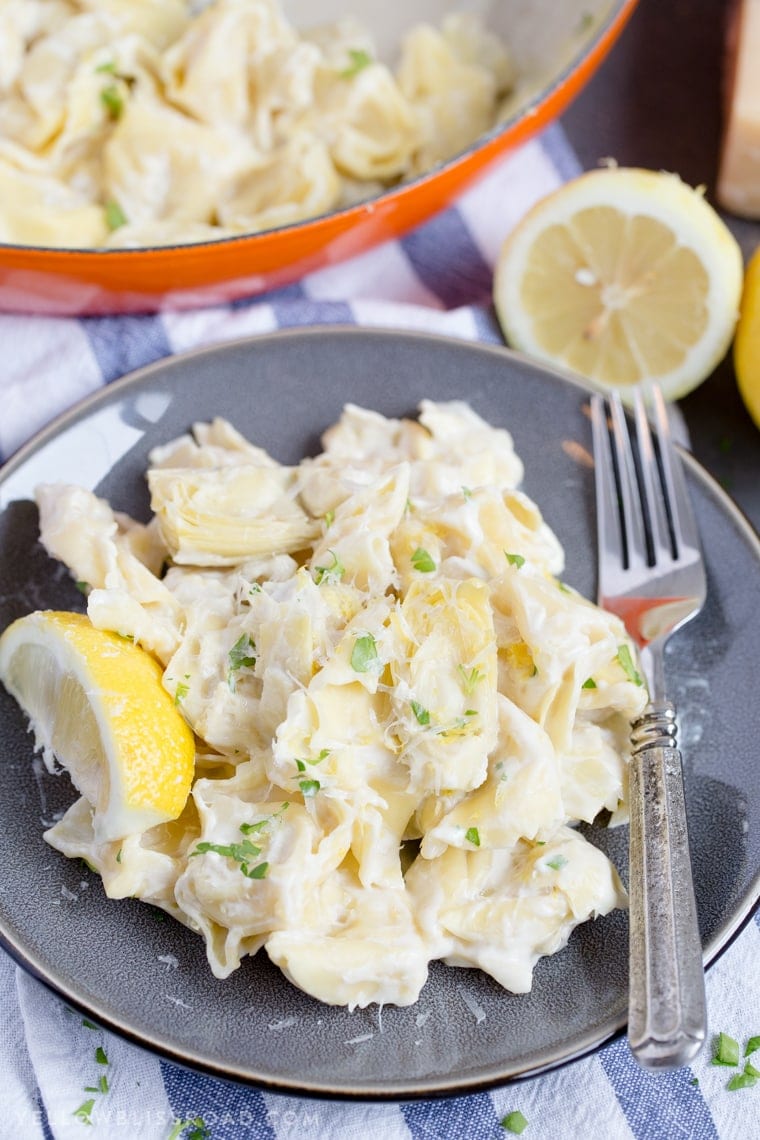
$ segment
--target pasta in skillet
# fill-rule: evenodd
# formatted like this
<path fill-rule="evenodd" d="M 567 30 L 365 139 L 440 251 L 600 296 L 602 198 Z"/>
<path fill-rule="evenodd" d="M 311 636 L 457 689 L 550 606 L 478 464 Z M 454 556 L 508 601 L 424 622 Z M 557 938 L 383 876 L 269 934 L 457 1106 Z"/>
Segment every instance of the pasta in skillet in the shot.
<path fill-rule="evenodd" d="M 187 0 L 0 0 L 0 242 L 65 247 L 132 247 L 203 241 L 291 224 L 366 198 L 459 152 L 497 121 L 501 100 L 513 85 L 513 69 L 505 47 L 470 13 L 447 16 L 440 29 L 425 25 L 412 28 L 403 41 L 396 73 L 378 58 L 369 34 L 350 19 L 299 33 L 286 19 L 276 0 L 215 0 L 197 12 Z"/>
<path fill-rule="evenodd" d="M 518 488 L 523 469 L 508 432 L 489 426 L 467 404 L 422 402 L 418 420 L 393 420 L 351 405 L 324 435 L 322 454 L 285 468 L 223 421 L 195 425 L 192 433 L 152 452 L 147 476 L 154 516 L 139 525 L 80 487 L 47 484 L 37 489 L 42 543 L 79 580 L 89 582 L 88 613 L 94 625 L 133 638 L 162 662 L 166 686 L 197 736 L 196 779 L 182 817 L 117 842 L 98 842 L 92 806 L 81 797 L 45 835 L 50 845 L 97 868 L 110 898 L 138 897 L 164 909 L 203 937 L 213 974 L 223 978 L 261 948 L 298 987 L 332 1004 L 414 1003 L 433 959 L 484 970 L 512 992 L 528 992 L 537 958 L 560 950 L 577 924 L 626 903 L 624 888 L 608 858 L 572 826 L 607 809 L 617 821 L 625 816 L 629 725 L 647 701 L 622 623 L 562 584 L 563 550 L 533 502 Z M 251 878 L 233 852 L 252 830 L 267 872 Z"/>

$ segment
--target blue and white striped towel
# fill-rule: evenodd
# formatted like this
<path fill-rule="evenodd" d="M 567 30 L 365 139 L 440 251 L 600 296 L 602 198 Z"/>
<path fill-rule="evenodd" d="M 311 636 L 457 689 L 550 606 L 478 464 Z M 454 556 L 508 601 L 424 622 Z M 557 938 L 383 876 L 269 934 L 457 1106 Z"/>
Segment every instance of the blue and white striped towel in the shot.
<path fill-rule="evenodd" d="M 707 1049 L 692 1068 L 654 1076 L 637 1068 L 623 1039 L 562 1070 L 487 1093 L 452 1099 L 394 1104 L 350 1104 L 284 1097 L 224 1082 L 170 1065 L 103 1031 L 91 1028 L 0 951 L 0 1140 L 166 1140 L 170 1137 L 198 1140 L 352 1140 L 489 1140 L 506 1135 L 499 1122 L 507 1113 L 519 1109 L 528 1121 L 525 1140 L 562 1140 L 579 1135 L 595 1140 L 740 1140 L 760 1137 L 760 1090 L 726 1091 L 726 1069 L 712 1067 Z M 4 459 L 48 420 L 107 382 L 153 360 L 194 347 L 284 327 L 317 323 L 348 323 L 418 329 L 486 341 L 501 340 L 489 308 L 492 266 L 503 237 L 535 200 L 580 170 L 559 126 L 555 126 L 495 167 L 460 203 L 409 236 L 266 297 L 184 314 L 76 319 L 53 319 L 0 315 L 0 338 L 4 358 L 0 384 L 0 456 Z M 760 922 L 758 914 L 709 972 L 707 982 L 710 1023 L 743 1041 L 760 1032 Z M 88 1096 L 83 1090 L 107 1072 L 108 1086 L 85 1123 L 75 1112 Z"/>

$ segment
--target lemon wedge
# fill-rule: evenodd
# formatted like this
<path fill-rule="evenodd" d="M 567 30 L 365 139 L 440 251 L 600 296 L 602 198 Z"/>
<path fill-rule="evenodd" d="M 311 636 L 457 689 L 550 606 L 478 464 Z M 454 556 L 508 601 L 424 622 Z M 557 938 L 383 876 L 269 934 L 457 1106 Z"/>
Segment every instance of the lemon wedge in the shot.
<path fill-rule="evenodd" d="M 756 425 L 760 428 L 760 246 L 749 261 L 746 271 L 739 318 L 734 345 L 733 357 L 738 389 L 749 412 Z"/>
<path fill-rule="evenodd" d="M 76 788 L 92 806 L 95 835 L 99 842 L 116 840 L 178 817 L 186 802 L 194 773 L 194 737 L 162 684 L 162 667 L 145 651 L 118 635 L 96 629 L 83 614 L 39 610 L 13 622 L 0 637 L 0 679 L 28 716 L 38 749 L 43 748 L 46 761 L 51 768 L 53 755 L 66 768 Z"/>
<path fill-rule="evenodd" d="M 609 167 L 587 173 L 563 185 L 535 205 L 508 236 L 500 252 L 494 279 L 494 304 L 508 343 L 529 355 L 584 376 L 599 388 L 618 390 L 623 398 L 641 380 L 655 379 L 669 400 L 685 395 L 707 377 L 728 350 L 737 320 L 743 273 L 741 250 L 733 235 L 702 195 L 672 174 L 638 169 Z"/>

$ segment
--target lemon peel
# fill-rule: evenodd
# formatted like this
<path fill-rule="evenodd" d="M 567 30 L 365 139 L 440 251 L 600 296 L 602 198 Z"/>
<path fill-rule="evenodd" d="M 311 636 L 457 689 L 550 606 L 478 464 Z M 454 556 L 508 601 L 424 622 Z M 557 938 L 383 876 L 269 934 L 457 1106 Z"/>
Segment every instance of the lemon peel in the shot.
<path fill-rule="evenodd" d="M 641 381 L 656 379 L 668 399 L 677 399 L 693 389 L 709 375 L 728 350 L 738 317 L 743 270 L 740 247 L 723 221 L 705 199 L 702 188 L 693 189 L 673 173 L 609 166 L 568 181 L 535 205 L 508 236 L 498 258 L 493 287 L 496 312 L 509 344 L 527 354 L 589 379 L 595 387 L 618 390 L 624 400 Z"/>
<path fill-rule="evenodd" d="M 193 734 L 162 684 L 162 667 L 147 652 L 117 634 L 95 628 L 84 614 L 39 610 L 14 621 L 0 636 L 0 679 L 27 715 L 37 743 L 51 769 L 54 756 L 69 773 L 72 782 L 93 808 L 93 825 L 97 841 L 112 841 L 177 818 L 186 803 L 193 776 L 195 751 Z"/>
<path fill-rule="evenodd" d="M 733 354 L 734 365 L 738 389 L 746 407 L 755 424 L 760 428 L 760 247 L 758 247 L 747 265 L 741 302 L 740 315 L 736 331 Z"/>

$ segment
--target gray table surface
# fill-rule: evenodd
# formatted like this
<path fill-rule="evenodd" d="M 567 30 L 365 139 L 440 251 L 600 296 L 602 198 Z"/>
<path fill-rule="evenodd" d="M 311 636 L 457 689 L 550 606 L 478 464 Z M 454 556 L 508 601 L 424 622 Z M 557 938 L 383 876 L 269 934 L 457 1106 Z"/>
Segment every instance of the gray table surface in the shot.
<path fill-rule="evenodd" d="M 584 168 L 594 168 L 602 158 L 611 157 L 623 165 L 674 171 L 692 185 L 704 184 L 713 206 L 720 153 L 724 24 L 728 5 L 724 0 L 641 0 L 626 30 L 595 77 L 563 116 L 562 124 Z M 719 482 L 760 531 L 760 430 L 754 425 L 738 394 L 730 354 L 709 379 L 679 403 L 691 437 L 693 454 Z M 760 244 L 760 222 L 749 222 L 723 213 L 723 217 L 739 241 L 746 260 Z"/>

